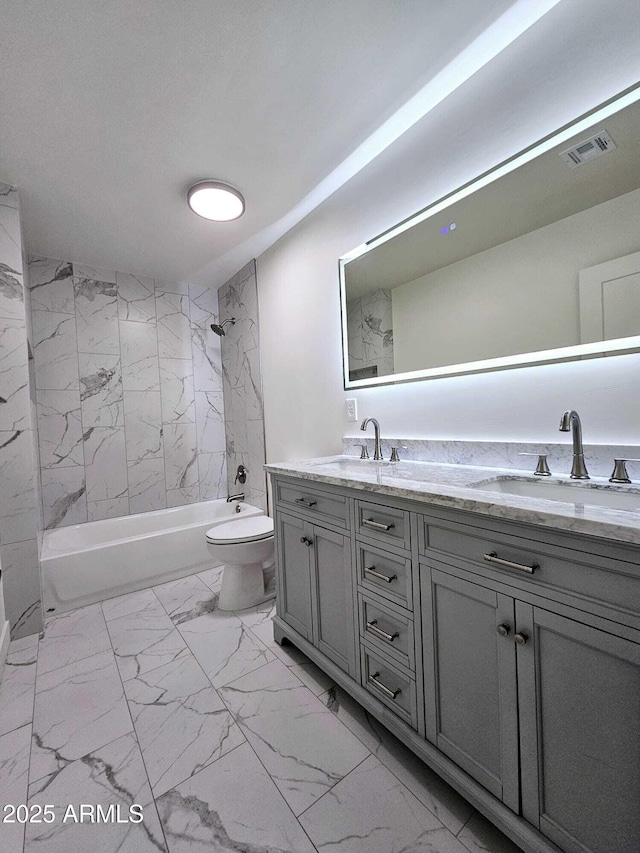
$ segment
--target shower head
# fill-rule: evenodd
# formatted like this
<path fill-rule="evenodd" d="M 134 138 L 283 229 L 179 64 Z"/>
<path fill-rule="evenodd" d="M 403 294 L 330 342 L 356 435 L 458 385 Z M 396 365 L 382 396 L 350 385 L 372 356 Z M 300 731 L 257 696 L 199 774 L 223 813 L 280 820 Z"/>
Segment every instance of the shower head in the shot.
<path fill-rule="evenodd" d="M 230 318 L 225 320 L 220 324 L 211 324 L 210 329 L 220 337 L 225 336 L 224 326 L 228 323 L 235 324 L 236 320 L 235 318 Z"/>

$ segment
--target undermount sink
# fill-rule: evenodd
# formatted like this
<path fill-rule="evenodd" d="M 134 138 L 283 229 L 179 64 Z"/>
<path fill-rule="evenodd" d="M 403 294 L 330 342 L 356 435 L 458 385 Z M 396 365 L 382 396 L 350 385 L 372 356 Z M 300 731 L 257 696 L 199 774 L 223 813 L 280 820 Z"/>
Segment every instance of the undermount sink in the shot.
<path fill-rule="evenodd" d="M 623 510 L 640 511 L 640 489 L 616 486 L 609 486 L 581 482 L 569 483 L 526 479 L 507 476 L 499 476 L 492 479 L 470 484 L 471 488 L 481 491 L 487 491 L 507 495 L 519 496 Z"/>
<path fill-rule="evenodd" d="M 314 467 L 318 467 L 331 471 L 335 471 L 352 472 L 357 473 L 367 469 L 376 470 L 382 468 L 389 468 L 393 463 L 368 459 L 339 459 L 314 463 Z"/>

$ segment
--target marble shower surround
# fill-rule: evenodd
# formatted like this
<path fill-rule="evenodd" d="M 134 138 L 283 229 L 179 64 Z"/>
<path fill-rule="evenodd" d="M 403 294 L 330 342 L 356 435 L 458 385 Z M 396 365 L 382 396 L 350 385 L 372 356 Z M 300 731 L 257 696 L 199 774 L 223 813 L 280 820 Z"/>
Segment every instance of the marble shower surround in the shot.
<path fill-rule="evenodd" d="M 10 623 L 12 639 L 16 639 L 40 630 L 42 626 L 40 579 L 37 542 L 39 523 L 36 494 L 34 452 L 34 424 L 30 390 L 28 327 L 24 285 L 24 264 L 17 191 L 9 185 L 0 184 L 0 395 L 6 402 L 0 403 L 0 561 L 2 565 L 6 615 Z"/>
<path fill-rule="evenodd" d="M 236 324 L 225 328 L 226 335 L 222 340 L 222 358 L 224 405 L 227 442 L 228 488 L 230 493 L 244 491 L 248 501 L 267 511 L 266 476 L 263 469 L 265 456 L 264 420 L 261 367 L 259 343 L 259 320 L 256 271 L 256 263 L 254 259 L 217 290 L 221 319 L 236 317 Z M 249 471 L 244 487 L 234 482 L 238 464 L 243 464 Z"/>
<path fill-rule="evenodd" d="M 34 340 L 35 378 L 44 524 L 46 529 L 165 508 L 226 495 L 225 446 L 220 341 L 208 328 L 217 318 L 217 292 L 208 288 L 101 269 L 49 258 L 32 257 L 28 266 Z"/>
<path fill-rule="evenodd" d="M 373 366 L 377 366 L 377 376 L 394 373 L 394 352 L 392 302 L 391 289 L 377 289 L 358 298 L 348 302 L 347 315 L 349 370 L 351 371 Z"/>

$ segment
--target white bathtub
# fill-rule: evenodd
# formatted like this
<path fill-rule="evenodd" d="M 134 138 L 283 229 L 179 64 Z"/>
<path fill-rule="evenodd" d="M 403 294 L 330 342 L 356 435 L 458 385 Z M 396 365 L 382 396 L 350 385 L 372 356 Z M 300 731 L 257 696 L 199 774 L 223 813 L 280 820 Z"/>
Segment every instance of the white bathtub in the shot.
<path fill-rule="evenodd" d="M 61 528 L 44 533 L 41 559 L 43 594 L 45 614 L 59 613 L 119 595 L 172 580 L 219 565 L 211 559 L 206 546 L 205 534 L 208 529 L 240 515 L 249 516 L 264 515 L 263 510 L 240 502 L 241 513 L 236 513 L 237 504 L 218 499 L 195 504 Z"/>

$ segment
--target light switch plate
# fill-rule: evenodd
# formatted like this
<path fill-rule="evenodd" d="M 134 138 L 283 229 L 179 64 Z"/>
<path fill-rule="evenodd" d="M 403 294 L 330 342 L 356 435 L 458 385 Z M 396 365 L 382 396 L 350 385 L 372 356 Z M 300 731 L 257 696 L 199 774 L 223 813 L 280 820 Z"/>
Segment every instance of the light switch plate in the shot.
<path fill-rule="evenodd" d="M 351 398 L 346 400 L 347 421 L 357 421 L 357 402 L 355 398 Z"/>

